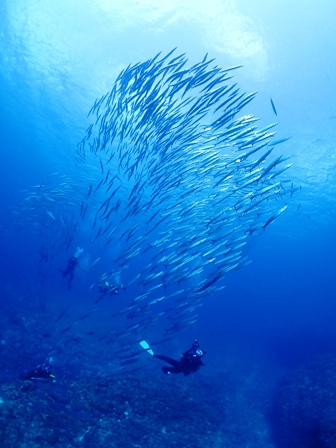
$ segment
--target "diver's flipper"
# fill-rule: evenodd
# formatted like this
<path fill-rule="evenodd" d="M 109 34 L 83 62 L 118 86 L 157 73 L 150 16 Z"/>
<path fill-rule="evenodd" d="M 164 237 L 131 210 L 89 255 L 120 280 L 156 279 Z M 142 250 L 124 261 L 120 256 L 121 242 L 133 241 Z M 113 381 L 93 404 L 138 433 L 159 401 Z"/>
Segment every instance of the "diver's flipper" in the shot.
<path fill-rule="evenodd" d="M 140 344 L 142 347 L 143 348 L 150 354 L 153 356 L 154 354 L 153 350 L 152 350 L 147 342 L 143 340 L 143 341 L 140 342 Z"/>

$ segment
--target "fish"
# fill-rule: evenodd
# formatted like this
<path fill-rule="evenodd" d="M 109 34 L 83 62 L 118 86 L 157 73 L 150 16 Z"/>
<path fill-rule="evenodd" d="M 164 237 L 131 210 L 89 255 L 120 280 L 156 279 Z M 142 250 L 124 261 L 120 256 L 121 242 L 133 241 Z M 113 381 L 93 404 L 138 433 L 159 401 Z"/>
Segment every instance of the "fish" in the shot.
<path fill-rule="evenodd" d="M 47 213 L 55 222 L 56 220 L 52 213 L 48 210 L 46 210 Z"/>
<path fill-rule="evenodd" d="M 270 99 L 270 103 L 271 102 L 272 109 L 275 115 L 277 116 L 277 110 L 276 109 L 273 101 L 271 97 Z"/>
<path fill-rule="evenodd" d="M 272 146 L 275 146 L 282 143 L 287 141 L 291 139 L 291 137 L 289 137 L 285 138 L 279 139 L 275 141 L 272 141 Z"/>
<path fill-rule="evenodd" d="M 167 342 L 171 341 L 174 338 L 170 337 L 169 338 L 165 338 L 158 341 L 153 341 L 155 342 L 150 343 L 150 346 L 160 345 Z"/>
<path fill-rule="evenodd" d="M 288 206 L 286 205 L 280 209 L 277 213 L 269 218 L 263 226 L 264 231 L 265 230 L 267 226 L 273 222 L 274 222 L 275 219 L 286 210 Z"/>
<path fill-rule="evenodd" d="M 142 274 L 136 274 L 136 276 L 129 282 L 125 288 L 125 289 L 132 285 L 141 275 Z"/>
<path fill-rule="evenodd" d="M 96 240 L 99 236 L 100 235 L 102 230 L 102 226 L 100 226 L 98 231 L 96 235 L 93 239 L 89 240 L 92 242 Z"/>
<path fill-rule="evenodd" d="M 90 183 L 89 186 L 88 195 L 87 193 L 87 198 L 88 200 L 90 196 L 92 191 L 92 183 Z"/>
<path fill-rule="evenodd" d="M 213 279 L 207 282 L 200 288 L 195 292 L 201 292 L 205 290 L 211 286 L 215 283 L 220 279 L 220 275 L 216 275 Z"/>
<path fill-rule="evenodd" d="M 98 184 L 95 189 L 95 191 L 97 191 L 103 183 L 104 179 L 102 179 Z"/>
<path fill-rule="evenodd" d="M 120 361 L 119 364 L 120 366 L 129 365 L 134 363 L 138 361 L 139 361 L 140 358 L 137 357 L 133 357 L 133 358 Z"/>
<path fill-rule="evenodd" d="M 59 315 L 54 322 L 55 323 L 59 322 L 63 316 L 64 316 L 68 309 L 68 307 L 64 309 Z"/>

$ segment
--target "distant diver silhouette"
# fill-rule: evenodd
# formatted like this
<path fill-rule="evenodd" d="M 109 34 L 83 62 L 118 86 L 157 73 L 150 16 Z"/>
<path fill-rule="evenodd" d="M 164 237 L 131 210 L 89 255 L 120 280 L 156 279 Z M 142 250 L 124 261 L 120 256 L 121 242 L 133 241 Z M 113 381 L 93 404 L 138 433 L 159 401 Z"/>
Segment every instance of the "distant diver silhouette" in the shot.
<path fill-rule="evenodd" d="M 68 260 L 68 264 L 66 269 L 64 270 L 60 269 L 58 270 L 62 273 L 63 277 L 69 276 L 68 283 L 68 289 L 72 288 L 71 287 L 71 284 L 73 280 L 74 276 L 74 272 L 77 267 L 79 266 L 78 257 L 84 250 L 83 249 L 77 248 L 75 255 L 70 259 Z"/>

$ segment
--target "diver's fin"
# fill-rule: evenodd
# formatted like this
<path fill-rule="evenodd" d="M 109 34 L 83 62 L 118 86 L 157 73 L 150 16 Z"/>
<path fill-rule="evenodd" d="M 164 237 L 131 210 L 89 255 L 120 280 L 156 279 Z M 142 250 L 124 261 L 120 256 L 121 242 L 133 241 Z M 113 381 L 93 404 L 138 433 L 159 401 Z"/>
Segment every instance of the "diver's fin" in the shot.
<path fill-rule="evenodd" d="M 149 354 L 153 356 L 154 354 L 153 350 L 152 350 L 147 342 L 143 340 L 143 341 L 140 342 L 140 344 Z"/>

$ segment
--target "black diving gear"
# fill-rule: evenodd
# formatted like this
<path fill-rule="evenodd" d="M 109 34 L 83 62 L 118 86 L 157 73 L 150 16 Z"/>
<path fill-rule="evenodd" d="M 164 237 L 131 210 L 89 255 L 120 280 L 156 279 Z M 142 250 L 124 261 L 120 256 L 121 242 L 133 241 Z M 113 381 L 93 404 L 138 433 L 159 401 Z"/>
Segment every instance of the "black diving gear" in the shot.
<path fill-rule="evenodd" d="M 92 285 L 91 288 L 97 286 L 100 294 L 96 302 L 97 303 L 104 297 L 108 295 L 111 296 L 118 295 L 123 287 L 120 277 L 120 272 L 112 272 L 108 275 L 105 273 L 98 282 Z"/>
<path fill-rule="evenodd" d="M 74 272 L 75 270 L 78 266 L 78 258 L 74 256 L 72 258 L 68 260 L 68 264 L 66 270 L 62 270 L 60 269 L 58 270 L 62 273 L 63 277 L 65 277 L 69 275 L 68 284 L 68 289 L 72 288 L 71 287 L 71 283 L 74 277 Z"/>
<path fill-rule="evenodd" d="M 28 371 L 24 371 L 19 374 L 22 379 L 36 381 L 53 381 L 55 380 L 55 376 L 51 373 L 51 366 L 48 361 L 48 363 L 43 364 L 39 365 L 34 369 Z"/>
<path fill-rule="evenodd" d="M 102 284 L 98 286 L 99 291 L 103 296 L 108 294 L 111 295 L 115 295 L 119 294 L 120 291 L 123 286 L 122 284 L 110 284 L 107 281 Z"/>
<path fill-rule="evenodd" d="M 200 366 L 204 366 L 204 363 L 202 361 L 202 357 L 207 353 L 201 349 L 199 344 L 196 339 L 191 348 L 184 353 L 179 361 L 165 356 L 159 355 L 154 355 L 154 357 L 162 360 L 168 362 L 172 366 L 163 366 L 162 371 L 166 374 L 175 374 L 182 373 L 186 376 L 198 370 Z"/>

